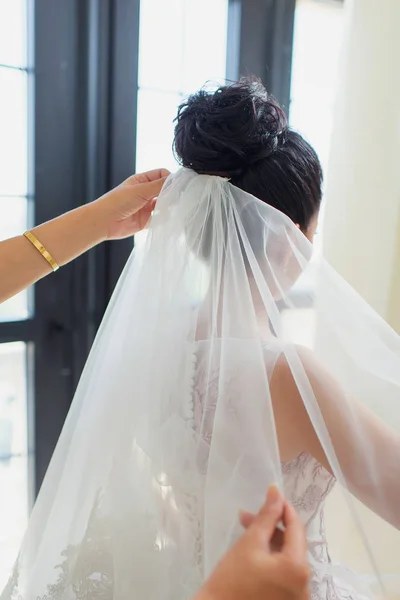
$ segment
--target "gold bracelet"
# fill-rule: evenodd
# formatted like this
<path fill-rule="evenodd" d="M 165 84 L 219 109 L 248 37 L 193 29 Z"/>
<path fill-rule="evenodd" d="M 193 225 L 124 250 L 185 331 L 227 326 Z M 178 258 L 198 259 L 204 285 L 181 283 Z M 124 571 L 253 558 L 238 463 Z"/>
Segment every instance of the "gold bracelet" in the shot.
<path fill-rule="evenodd" d="M 32 232 L 28 231 L 23 234 L 25 238 L 29 240 L 31 243 L 39 252 L 48 263 L 54 272 L 58 270 L 59 266 L 52 256 L 40 242 Z"/>

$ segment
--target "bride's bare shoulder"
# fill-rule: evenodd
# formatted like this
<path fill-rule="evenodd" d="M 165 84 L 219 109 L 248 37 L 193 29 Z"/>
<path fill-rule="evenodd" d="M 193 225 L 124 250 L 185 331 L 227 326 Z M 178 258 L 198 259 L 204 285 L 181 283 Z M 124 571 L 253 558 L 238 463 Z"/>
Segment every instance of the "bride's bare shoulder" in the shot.
<path fill-rule="evenodd" d="M 272 372 L 272 376 L 276 382 L 291 384 L 294 380 L 294 373 L 302 373 L 311 374 L 316 373 L 322 368 L 314 352 L 307 347 L 293 344 L 289 345 L 281 344 L 279 348 L 275 347 L 275 359 Z"/>
<path fill-rule="evenodd" d="M 313 429 L 299 389 L 299 384 L 304 383 L 304 375 L 307 380 L 306 385 L 308 385 L 312 373 L 316 371 L 318 362 L 313 352 L 306 348 L 300 347 L 293 347 L 281 352 L 275 363 L 270 380 L 270 391 L 282 461 L 286 461 L 296 457 L 305 450 L 304 439 L 313 434 Z"/>

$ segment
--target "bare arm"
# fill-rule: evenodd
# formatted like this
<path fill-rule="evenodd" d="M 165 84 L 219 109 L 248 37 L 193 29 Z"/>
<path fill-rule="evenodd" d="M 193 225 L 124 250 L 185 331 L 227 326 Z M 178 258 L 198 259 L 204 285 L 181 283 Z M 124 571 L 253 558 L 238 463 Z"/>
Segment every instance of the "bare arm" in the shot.
<path fill-rule="evenodd" d="M 64 265 L 104 239 L 102 224 L 92 205 L 87 205 L 59 217 L 32 230 L 38 239 L 54 258 L 60 266 Z M 0 242 L 0 302 L 4 301 L 37 281 L 53 271 L 48 263 L 23 235 Z"/>
<path fill-rule="evenodd" d="M 306 408 L 296 383 L 285 360 L 280 360 L 275 369 L 271 383 L 271 388 L 280 446 L 283 460 L 292 458 L 305 451 L 313 456 L 332 473 L 337 473 L 337 467 L 328 460 L 329 448 L 323 447 L 311 421 L 318 413 L 322 416 L 341 470 L 351 492 L 367 506 L 391 524 L 400 529 L 400 437 L 366 407 L 352 398 L 348 398 L 339 384 L 317 362 L 310 354 L 306 353 L 302 356 L 303 364 L 315 396 L 315 402 Z"/>
<path fill-rule="evenodd" d="M 37 227 L 32 232 L 53 257 L 60 266 L 67 263 L 99 243 L 107 239 L 115 239 L 133 235 L 145 227 L 154 206 L 153 199 L 159 194 L 168 172 L 161 169 L 132 177 L 98 200 L 81 207 Z M 28 287 L 51 272 L 49 264 L 23 235 L 0 242 L 0 303 Z"/>

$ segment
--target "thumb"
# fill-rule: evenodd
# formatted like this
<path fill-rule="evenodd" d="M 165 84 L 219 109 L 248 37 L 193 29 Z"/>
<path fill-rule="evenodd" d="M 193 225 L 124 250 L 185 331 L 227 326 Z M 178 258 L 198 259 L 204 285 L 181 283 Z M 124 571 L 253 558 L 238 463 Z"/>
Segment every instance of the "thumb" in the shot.
<path fill-rule="evenodd" d="M 282 513 L 285 505 L 284 500 L 276 485 L 272 484 L 268 491 L 266 500 L 260 510 L 257 514 L 242 510 L 239 514 L 239 519 L 240 523 L 244 529 L 249 529 L 255 521 L 259 522 L 261 517 L 267 514 L 270 515 L 274 512 L 274 510 Z"/>
<path fill-rule="evenodd" d="M 283 497 L 278 489 L 274 484 L 269 488 L 266 501 L 262 507 L 259 513 L 255 516 L 253 521 L 249 525 L 248 533 L 252 536 L 256 536 L 260 540 L 261 535 L 264 544 L 269 547 L 277 526 L 281 520 L 284 512 L 285 502 Z"/>

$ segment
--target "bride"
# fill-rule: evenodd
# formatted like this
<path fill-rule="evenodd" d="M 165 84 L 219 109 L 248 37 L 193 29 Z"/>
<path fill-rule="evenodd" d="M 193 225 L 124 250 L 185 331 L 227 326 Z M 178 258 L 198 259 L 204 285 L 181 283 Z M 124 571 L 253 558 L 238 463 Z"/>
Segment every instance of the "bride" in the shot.
<path fill-rule="evenodd" d="M 180 106 L 176 121 L 174 147 L 182 168 L 168 179 L 160 196 L 145 241 L 128 262 L 103 321 L 35 507 L 17 564 L 1 599 L 44 600 L 183 600 L 193 594 L 238 534 L 237 510 L 255 511 L 262 502 L 267 486 L 277 481 L 306 524 L 312 580 L 311 597 L 317 600 L 380 598 L 392 582 L 396 589 L 400 568 L 393 571 L 381 532 L 387 526 L 396 544 L 400 537 L 400 446 L 400 339 L 312 249 L 321 201 L 322 170 L 312 146 L 288 127 L 284 112 L 258 81 L 247 79 L 213 92 L 199 91 Z M 357 574 L 334 561 L 346 552 L 346 530 L 351 522 L 369 571 Z M 345 503 L 332 506 L 337 557 L 331 557 L 325 522 L 325 502 L 336 485 Z"/>

